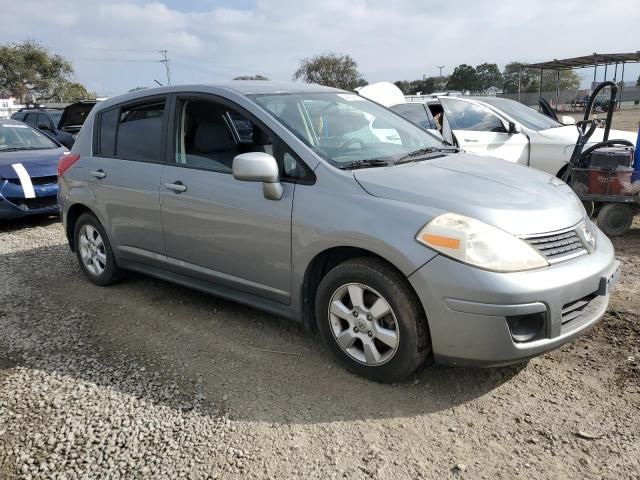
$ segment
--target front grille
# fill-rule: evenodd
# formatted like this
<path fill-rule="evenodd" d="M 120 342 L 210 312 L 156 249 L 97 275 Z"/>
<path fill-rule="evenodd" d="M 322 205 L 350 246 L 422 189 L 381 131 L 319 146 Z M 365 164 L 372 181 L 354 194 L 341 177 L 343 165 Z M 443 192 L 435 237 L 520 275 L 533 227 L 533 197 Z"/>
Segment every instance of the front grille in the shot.
<path fill-rule="evenodd" d="M 54 194 L 54 196 L 39 197 L 33 198 L 7 197 L 7 200 L 23 210 L 35 210 L 49 208 L 57 206 L 57 198 Z"/>
<path fill-rule="evenodd" d="M 31 178 L 32 185 L 37 186 L 44 185 L 57 184 L 57 175 L 50 176 L 36 177 Z M 8 181 L 16 185 L 22 185 L 19 178 L 14 179 L 9 179 Z"/>
<path fill-rule="evenodd" d="M 578 235 L 575 230 L 570 230 L 566 232 L 530 237 L 524 239 L 528 243 L 545 257 L 549 263 L 554 263 L 588 253 L 581 239 Z"/>
<path fill-rule="evenodd" d="M 571 330 L 592 319 L 604 298 L 594 293 L 575 301 L 565 304 L 562 309 L 561 318 L 561 333 Z"/>

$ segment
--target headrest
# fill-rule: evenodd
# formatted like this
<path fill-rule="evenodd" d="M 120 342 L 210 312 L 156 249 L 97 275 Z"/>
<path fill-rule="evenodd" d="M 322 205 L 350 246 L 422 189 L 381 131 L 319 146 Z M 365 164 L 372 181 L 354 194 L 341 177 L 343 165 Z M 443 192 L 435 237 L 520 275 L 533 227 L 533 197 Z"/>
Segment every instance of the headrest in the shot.
<path fill-rule="evenodd" d="M 233 150 L 237 147 L 235 143 L 231 138 L 228 129 L 224 123 L 200 123 L 196 130 L 193 145 L 194 150 L 200 153 L 209 153 Z"/>

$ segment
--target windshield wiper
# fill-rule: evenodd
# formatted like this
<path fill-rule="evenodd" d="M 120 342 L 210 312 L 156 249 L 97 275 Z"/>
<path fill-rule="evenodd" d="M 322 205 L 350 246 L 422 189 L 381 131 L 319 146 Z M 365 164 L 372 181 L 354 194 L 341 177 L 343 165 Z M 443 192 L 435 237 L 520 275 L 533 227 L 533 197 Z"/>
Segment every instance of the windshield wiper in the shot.
<path fill-rule="evenodd" d="M 384 166 L 388 166 L 389 162 L 379 159 L 367 159 L 365 160 L 358 160 L 350 162 L 344 163 L 337 167 L 343 170 L 350 170 L 362 168 L 367 168 Z"/>
<path fill-rule="evenodd" d="M 460 150 L 456 147 L 428 147 L 413 151 L 401 157 L 394 162 L 395 165 L 431 158 L 433 158 L 429 156 L 432 154 L 455 153 Z M 418 158 L 420 157 L 426 157 L 424 158 Z"/>

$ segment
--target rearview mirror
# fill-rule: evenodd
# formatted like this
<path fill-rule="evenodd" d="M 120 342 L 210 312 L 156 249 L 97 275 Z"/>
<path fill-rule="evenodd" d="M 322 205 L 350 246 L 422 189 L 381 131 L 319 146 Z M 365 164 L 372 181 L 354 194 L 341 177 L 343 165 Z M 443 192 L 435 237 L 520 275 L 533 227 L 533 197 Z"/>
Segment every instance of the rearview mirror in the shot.
<path fill-rule="evenodd" d="M 564 115 L 560 117 L 560 122 L 565 125 L 575 125 L 576 123 L 575 117 Z"/>
<path fill-rule="evenodd" d="M 266 198 L 272 200 L 281 200 L 283 193 L 283 188 L 279 178 L 279 171 L 277 163 L 273 156 L 263 152 L 250 152 L 242 154 L 236 156 L 233 160 L 232 170 L 234 178 L 241 181 L 258 182 L 263 182 L 263 193 Z"/>
<path fill-rule="evenodd" d="M 40 122 L 37 124 L 37 128 L 41 130 L 50 130 L 50 125 L 46 122 Z"/>
<path fill-rule="evenodd" d="M 520 133 L 520 129 L 518 125 L 515 122 L 511 121 L 508 124 L 508 134 L 511 134 L 509 135 Z"/>

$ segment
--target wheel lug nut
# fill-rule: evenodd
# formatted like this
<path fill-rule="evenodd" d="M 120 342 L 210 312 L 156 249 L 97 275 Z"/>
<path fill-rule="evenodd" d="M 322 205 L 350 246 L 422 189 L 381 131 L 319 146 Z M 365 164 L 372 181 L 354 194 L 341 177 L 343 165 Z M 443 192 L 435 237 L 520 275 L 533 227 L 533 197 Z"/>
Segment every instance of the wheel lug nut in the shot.
<path fill-rule="evenodd" d="M 353 314 L 353 316 L 357 317 L 358 316 L 358 312 L 356 311 L 354 311 Z"/>
<path fill-rule="evenodd" d="M 372 337 L 372 333 L 370 330 L 368 333 L 369 338 L 370 337 Z"/>
<path fill-rule="evenodd" d="M 372 319 L 371 315 L 367 315 L 367 320 L 369 321 L 373 320 Z"/>
<path fill-rule="evenodd" d="M 360 332 L 358 331 L 360 330 L 356 327 L 354 327 L 353 331 L 356 333 Z"/>

